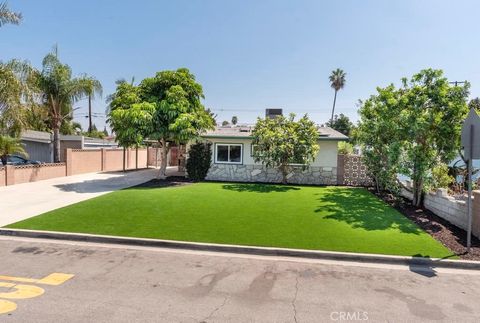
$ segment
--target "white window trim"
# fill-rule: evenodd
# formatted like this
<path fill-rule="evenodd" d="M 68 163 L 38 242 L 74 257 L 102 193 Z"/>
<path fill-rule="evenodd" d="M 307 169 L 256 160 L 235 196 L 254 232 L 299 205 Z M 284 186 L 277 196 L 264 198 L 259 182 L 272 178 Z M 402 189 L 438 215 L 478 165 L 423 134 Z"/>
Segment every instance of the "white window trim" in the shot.
<path fill-rule="evenodd" d="M 214 156 L 214 160 L 215 164 L 230 164 L 239 165 L 243 164 L 243 151 L 244 149 L 243 144 L 239 143 L 215 143 Z M 218 146 L 228 146 L 228 158 L 230 161 L 230 146 L 239 146 L 240 148 L 240 162 L 220 161 L 217 160 L 218 153 Z"/>

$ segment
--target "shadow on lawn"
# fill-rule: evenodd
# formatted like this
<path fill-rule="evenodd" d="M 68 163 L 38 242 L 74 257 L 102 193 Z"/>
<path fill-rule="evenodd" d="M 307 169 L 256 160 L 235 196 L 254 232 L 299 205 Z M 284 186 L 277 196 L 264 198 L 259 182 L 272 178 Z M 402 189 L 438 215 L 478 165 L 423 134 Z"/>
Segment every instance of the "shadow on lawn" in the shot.
<path fill-rule="evenodd" d="M 259 193 L 280 192 L 286 192 L 292 190 L 300 190 L 300 188 L 291 186 L 278 185 L 268 184 L 250 184 L 237 183 L 233 184 L 226 184 L 222 186 L 223 189 L 240 192 L 254 192 Z"/>
<path fill-rule="evenodd" d="M 403 233 L 408 233 L 419 234 L 423 231 L 413 223 L 399 214 L 392 208 L 364 189 L 346 188 L 338 188 L 334 190 L 318 193 L 320 205 L 314 212 L 326 212 L 325 219 L 331 219 L 344 222 L 349 224 L 354 228 L 361 228 L 367 230 L 384 230 L 392 228 L 397 228 Z"/>

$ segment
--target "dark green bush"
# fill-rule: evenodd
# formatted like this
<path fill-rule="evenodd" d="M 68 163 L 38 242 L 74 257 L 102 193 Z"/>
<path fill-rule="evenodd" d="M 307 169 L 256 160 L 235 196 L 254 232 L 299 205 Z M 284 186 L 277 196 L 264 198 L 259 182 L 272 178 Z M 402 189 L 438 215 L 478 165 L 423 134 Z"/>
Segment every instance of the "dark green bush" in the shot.
<path fill-rule="evenodd" d="M 191 144 L 188 154 L 188 158 L 186 164 L 186 168 L 189 178 L 195 181 L 199 181 L 204 180 L 207 174 L 212 162 L 211 157 L 211 142 L 198 142 L 192 145 Z"/>

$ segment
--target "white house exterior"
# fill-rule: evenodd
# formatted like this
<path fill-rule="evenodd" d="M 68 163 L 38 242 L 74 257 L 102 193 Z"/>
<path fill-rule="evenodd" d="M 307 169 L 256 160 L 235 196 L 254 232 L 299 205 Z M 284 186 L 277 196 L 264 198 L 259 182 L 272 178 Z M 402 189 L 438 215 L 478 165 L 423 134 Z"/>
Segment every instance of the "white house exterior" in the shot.
<path fill-rule="evenodd" d="M 227 181 L 252 182 L 267 182 L 276 183 L 282 181 L 282 175 L 278 169 L 267 168 L 260 163 L 256 163 L 252 156 L 252 139 L 251 135 L 252 127 L 242 126 L 237 127 L 218 127 L 213 131 L 207 133 L 201 137 L 212 143 L 212 165 L 207 176 L 206 180 Z M 348 140 L 348 137 L 329 127 L 318 127 L 319 134 L 318 141 L 320 148 L 318 155 L 305 171 L 300 166 L 295 168 L 287 177 L 289 183 L 298 184 L 331 185 L 337 185 L 338 142 Z"/>

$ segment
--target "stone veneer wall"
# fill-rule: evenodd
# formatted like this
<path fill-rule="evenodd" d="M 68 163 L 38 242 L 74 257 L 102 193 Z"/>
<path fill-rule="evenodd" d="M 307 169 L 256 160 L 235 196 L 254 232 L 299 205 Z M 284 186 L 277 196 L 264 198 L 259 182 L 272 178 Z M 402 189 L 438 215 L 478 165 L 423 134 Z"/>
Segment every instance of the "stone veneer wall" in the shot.
<path fill-rule="evenodd" d="M 281 173 L 278 169 L 268 168 L 262 165 L 240 165 L 218 164 L 212 164 L 206 178 L 207 180 L 220 181 L 256 182 L 279 183 L 282 181 L 282 177 Z M 334 167 L 323 167 L 311 166 L 304 171 L 301 167 L 295 167 L 291 173 L 287 177 L 288 183 L 295 184 L 326 185 L 337 185 L 337 169 Z"/>

